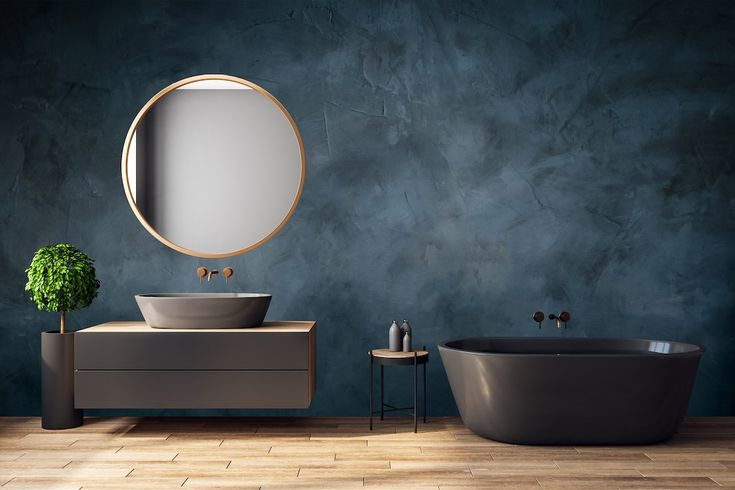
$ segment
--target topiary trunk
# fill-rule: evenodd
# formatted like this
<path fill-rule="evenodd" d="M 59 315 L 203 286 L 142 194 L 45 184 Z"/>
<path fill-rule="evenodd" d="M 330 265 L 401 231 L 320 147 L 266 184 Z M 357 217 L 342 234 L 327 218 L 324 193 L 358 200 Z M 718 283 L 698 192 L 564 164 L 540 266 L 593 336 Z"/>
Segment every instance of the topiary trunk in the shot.
<path fill-rule="evenodd" d="M 65 311 L 63 310 L 61 311 L 60 324 L 60 332 L 62 335 L 65 331 Z"/>

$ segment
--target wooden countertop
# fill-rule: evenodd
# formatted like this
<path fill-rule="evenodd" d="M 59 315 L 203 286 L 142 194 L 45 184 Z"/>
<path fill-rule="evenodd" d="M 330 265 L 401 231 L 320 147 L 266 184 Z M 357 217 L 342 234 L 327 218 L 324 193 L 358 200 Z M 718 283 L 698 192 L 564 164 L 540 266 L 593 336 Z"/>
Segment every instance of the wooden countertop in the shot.
<path fill-rule="evenodd" d="M 249 328 L 207 329 L 169 329 L 153 328 L 149 326 L 143 321 L 113 321 L 93 326 L 77 331 L 78 333 L 119 332 L 152 333 L 167 333 L 176 332 L 199 333 L 215 333 L 219 332 L 242 333 L 256 333 L 269 332 L 267 333 L 288 332 L 290 333 L 299 332 L 307 333 L 316 327 L 316 321 L 274 321 L 264 322 L 262 326 Z"/>

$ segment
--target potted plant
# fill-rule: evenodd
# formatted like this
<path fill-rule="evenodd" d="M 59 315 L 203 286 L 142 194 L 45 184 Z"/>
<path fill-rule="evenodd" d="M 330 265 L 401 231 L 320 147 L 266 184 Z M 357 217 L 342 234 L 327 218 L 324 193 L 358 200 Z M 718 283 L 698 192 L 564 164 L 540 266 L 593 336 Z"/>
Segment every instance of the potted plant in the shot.
<path fill-rule="evenodd" d="M 74 409 L 74 334 L 65 331 L 65 312 L 89 306 L 96 296 L 100 284 L 96 277 L 92 259 L 81 251 L 69 244 L 61 243 L 43 247 L 36 252 L 29 267 L 26 271 L 28 280 L 25 289 L 39 309 L 60 313 L 59 330 L 42 332 L 41 339 L 42 379 L 42 427 L 46 429 L 59 429 L 75 427 L 82 424 L 82 410 Z"/>

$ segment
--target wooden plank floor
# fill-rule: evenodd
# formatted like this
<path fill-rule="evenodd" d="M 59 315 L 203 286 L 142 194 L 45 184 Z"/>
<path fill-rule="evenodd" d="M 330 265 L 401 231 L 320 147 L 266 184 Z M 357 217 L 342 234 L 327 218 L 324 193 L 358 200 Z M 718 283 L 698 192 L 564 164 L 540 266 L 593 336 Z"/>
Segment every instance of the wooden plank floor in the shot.
<path fill-rule="evenodd" d="M 664 488 L 735 487 L 735 418 L 688 418 L 676 437 L 663 445 L 625 447 L 533 447 L 509 445 L 479 438 L 466 429 L 458 418 L 433 418 L 414 435 L 408 417 L 377 423 L 375 432 L 368 432 L 365 418 L 87 418 L 84 427 L 63 431 L 42 431 L 38 418 L 0 418 L 0 483 L 2 489 L 23 488 L 58 489 L 130 488 L 151 489 L 186 488 L 328 488 L 377 487 L 396 489 L 551 488 Z"/>

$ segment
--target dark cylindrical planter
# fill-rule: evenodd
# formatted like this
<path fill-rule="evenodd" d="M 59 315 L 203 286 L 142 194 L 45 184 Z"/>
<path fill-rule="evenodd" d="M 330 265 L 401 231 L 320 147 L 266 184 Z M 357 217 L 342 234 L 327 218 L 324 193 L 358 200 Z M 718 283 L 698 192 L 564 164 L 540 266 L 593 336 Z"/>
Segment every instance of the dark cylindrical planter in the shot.
<path fill-rule="evenodd" d="M 74 408 L 74 332 L 61 334 L 57 331 L 49 331 L 41 333 L 42 391 L 42 428 L 47 429 L 66 429 L 80 426 L 83 422 L 83 410 Z"/>

